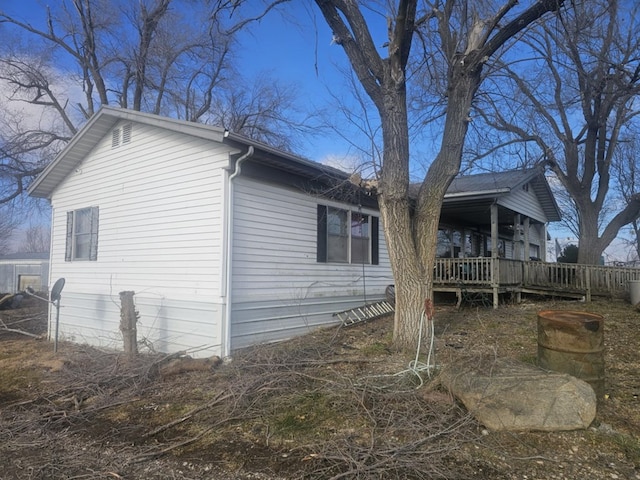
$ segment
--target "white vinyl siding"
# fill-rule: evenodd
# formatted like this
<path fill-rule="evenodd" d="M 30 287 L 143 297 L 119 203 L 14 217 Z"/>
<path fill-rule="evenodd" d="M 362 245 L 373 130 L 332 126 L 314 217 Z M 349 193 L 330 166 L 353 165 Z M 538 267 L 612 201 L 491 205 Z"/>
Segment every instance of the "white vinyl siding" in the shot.
<path fill-rule="evenodd" d="M 509 194 L 499 198 L 498 204 L 519 213 L 523 216 L 527 216 L 539 222 L 546 223 L 547 219 L 545 214 L 533 188 L 530 185 L 528 189 L 520 187 L 512 190 Z"/>
<path fill-rule="evenodd" d="M 137 334 L 141 351 L 150 346 L 156 352 L 169 352 L 188 351 L 195 356 L 207 356 L 220 353 L 220 340 L 212 331 L 213 324 L 212 319 L 222 317 L 222 306 L 208 302 L 192 300 L 187 301 L 176 298 L 163 298 L 160 306 L 157 297 L 152 295 L 136 294 L 135 303 L 140 319 L 137 325 Z M 111 349 L 122 349 L 122 337 L 119 330 L 120 315 L 118 295 L 78 293 L 74 291 L 68 291 L 66 284 L 61 296 L 61 312 L 60 339 L 80 343 L 85 343 Z"/>
<path fill-rule="evenodd" d="M 83 311 L 92 312 L 102 302 L 119 305 L 119 291 L 128 290 L 136 292 L 135 302 L 147 305 L 141 313 L 139 330 L 157 331 L 154 340 L 161 341 L 161 330 L 168 328 L 170 305 L 177 299 L 185 305 L 185 310 L 174 318 L 170 328 L 179 331 L 195 331 L 193 339 L 200 337 L 201 344 L 212 345 L 221 343 L 221 285 L 223 205 L 223 167 L 227 166 L 229 153 L 226 147 L 201 139 L 140 124 L 134 124 L 135 134 L 125 148 L 111 149 L 111 136 L 105 136 L 95 149 L 57 189 L 52 196 L 53 216 L 51 278 L 67 277 L 60 320 L 72 322 L 67 331 L 92 329 L 118 332 L 119 315 L 114 315 L 113 306 L 109 305 L 110 321 L 88 318 L 72 320 L 62 312 Z M 96 262 L 65 262 L 66 213 L 88 205 L 96 205 L 100 208 L 99 255 Z M 212 317 L 208 326 L 192 321 L 189 311 L 191 302 L 199 305 L 198 310 L 209 309 Z M 74 298 L 79 304 L 69 305 Z"/>
<path fill-rule="evenodd" d="M 348 210 L 351 206 L 316 198 L 298 191 L 239 177 L 234 186 L 233 279 L 232 348 L 238 348 L 258 341 L 268 341 L 290 337 L 335 320 L 333 313 L 383 297 L 386 286 L 393 283 L 381 224 L 379 239 L 379 265 L 317 263 L 317 207 L 319 203 Z M 378 215 L 376 210 L 363 210 L 366 215 Z"/>
<path fill-rule="evenodd" d="M 141 316 L 137 328 L 140 341 L 154 350 L 168 352 L 186 350 L 199 356 L 225 353 L 227 333 L 231 334 L 231 350 L 256 343 L 284 339 L 336 321 L 333 313 L 382 298 L 392 278 L 383 235 L 379 235 L 378 265 L 317 263 L 317 210 L 320 199 L 301 191 L 239 176 L 234 179 L 234 199 L 225 198 L 230 188 L 227 180 L 230 157 L 240 152 L 216 141 L 187 135 L 188 129 L 176 131 L 134 121 L 117 123 L 104 131 L 93 149 L 56 188 L 51 196 L 52 212 L 51 280 L 66 279 L 60 310 L 60 338 L 118 348 L 122 342 L 119 330 L 120 291 L 135 291 L 134 301 Z M 95 262 L 64 262 L 68 213 L 90 206 L 99 208 L 99 253 Z M 132 125 L 130 141 L 113 149 L 113 132 L 128 124 Z M 234 205 L 233 232 L 226 232 L 227 205 Z M 225 266 L 232 260 L 232 285 L 225 286 Z M 322 200 L 327 207 L 353 209 L 352 205 Z M 230 259 L 222 254 L 227 239 L 234 256 Z M 363 209 L 363 215 L 378 217 L 377 210 Z M 229 322 L 224 318 L 231 308 Z M 228 292 L 232 304 L 226 304 Z"/>

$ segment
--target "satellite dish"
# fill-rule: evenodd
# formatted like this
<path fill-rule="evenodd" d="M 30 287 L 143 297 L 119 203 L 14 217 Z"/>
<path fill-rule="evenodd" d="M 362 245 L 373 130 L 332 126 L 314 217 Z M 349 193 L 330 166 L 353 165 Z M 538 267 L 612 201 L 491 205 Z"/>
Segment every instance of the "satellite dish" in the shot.
<path fill-rule="evenodd" d="M 59 278 L 55 283 L 50 293 L 50 299 L 52 302 L 60 299 L 60 295 L 63 288 L 65 284 L 65 278 Z"/>

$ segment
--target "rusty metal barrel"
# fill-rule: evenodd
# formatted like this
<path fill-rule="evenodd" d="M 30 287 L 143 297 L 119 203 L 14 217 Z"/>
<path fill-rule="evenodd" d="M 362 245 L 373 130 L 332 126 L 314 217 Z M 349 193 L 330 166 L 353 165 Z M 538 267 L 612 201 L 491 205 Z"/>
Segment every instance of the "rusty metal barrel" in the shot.
<path fill-rule="evenodd" d="M 605 390 L 604 339 L 604 318 L 600 315 L 578 311 L 566 311 L 546 310 L 538 313 L 538 365 L 542 368 L 553 371 L 570 374 L 589 383 L 593 388 L 599 401 L 604 398 Z"/>

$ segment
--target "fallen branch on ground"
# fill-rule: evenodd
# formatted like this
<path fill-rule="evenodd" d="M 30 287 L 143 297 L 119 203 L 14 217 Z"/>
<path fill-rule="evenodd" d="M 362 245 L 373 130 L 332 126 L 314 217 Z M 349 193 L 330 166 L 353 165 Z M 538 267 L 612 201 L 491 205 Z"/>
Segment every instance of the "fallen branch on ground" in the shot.
<path fill-rule="evenodd" d="M 44 336 L 35 334 L 18 329 L 11 328 L 7 327 L 5 323 L 4 322 L 0 320 L 0 332 L 4 331 L 6 332 L 15 333 L 27 336 L 38 339 L 44 338 L 42 337 Z"/>
<path fill-rule="evenodd" d="M 210 401 L 203 405 L 196 407 L 188 412 L 183 416 L 159 427 L 141 436 L 141 438 L 146 439 L 180 424 L 192 418 L 193 416 L 202 411 L 212 407 L 231 397 L 231 394 L 223 395 L 221 391 Z"/>

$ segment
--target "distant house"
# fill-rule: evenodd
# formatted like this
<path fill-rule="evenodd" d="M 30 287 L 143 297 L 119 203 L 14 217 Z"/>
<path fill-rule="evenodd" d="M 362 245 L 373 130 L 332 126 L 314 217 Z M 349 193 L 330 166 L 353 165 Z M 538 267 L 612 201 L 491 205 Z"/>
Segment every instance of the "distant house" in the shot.
<path fill-rule="evenodd" d="M 337 321 L 334 313 L 384 298 L 385 287 L 394 282 L 375 197 L 352 185 L 346 173 L 272 148 L 219 128 L 104 106 L 78 133 L 29 188 L 30 195 L 49 199 L 52 207 L 52 243 L 49 281 L 66 278 L 60 311 L 60 336 L 69 340 L 110 347 L 121 346 L 119 292 L 133 290 L 139 316 L 138 339 L 159 352 L 187 350 L 197 355 L 228 355 L 241 347 L 288 338 Z M 514 222 L 505 212 L 517 209 L 518 190 L 487 203 L 489 196 L 467 197 L 464 206 L 454 183 L 443 212 L 443 232 L 450 232 L 448 250 L 452 256 L 468 251 L 464 239 L 471 238 L 472 250 L 491 230 L 491 212 L 497 207 L 496 223 Z M 526 198 L 520 209 L 536 228 L 554 216 L 541 217 L 531 208 L 538 193 L 548 194 L 536 176 L 521 184 Z M 532 254 L 542 252 L 543 230 L 530 235 Z M 481 205 L 485 223 L 478 224 L 479 216 L 464 217 L 474 205 Z M 486 240 L 476 253 L 487 253 Z M 497 229 L 504 238 L 506 225 Z"/>
<path fill-rule="evenodd" d="M 13 294 L 24 291 L 27 287 L 31 287 L 36 291 L 46 291 L 48 287 L 49 263 L 49 252 L 43 253 L 19 253 L 0 256 L 0 294 Z"/>

